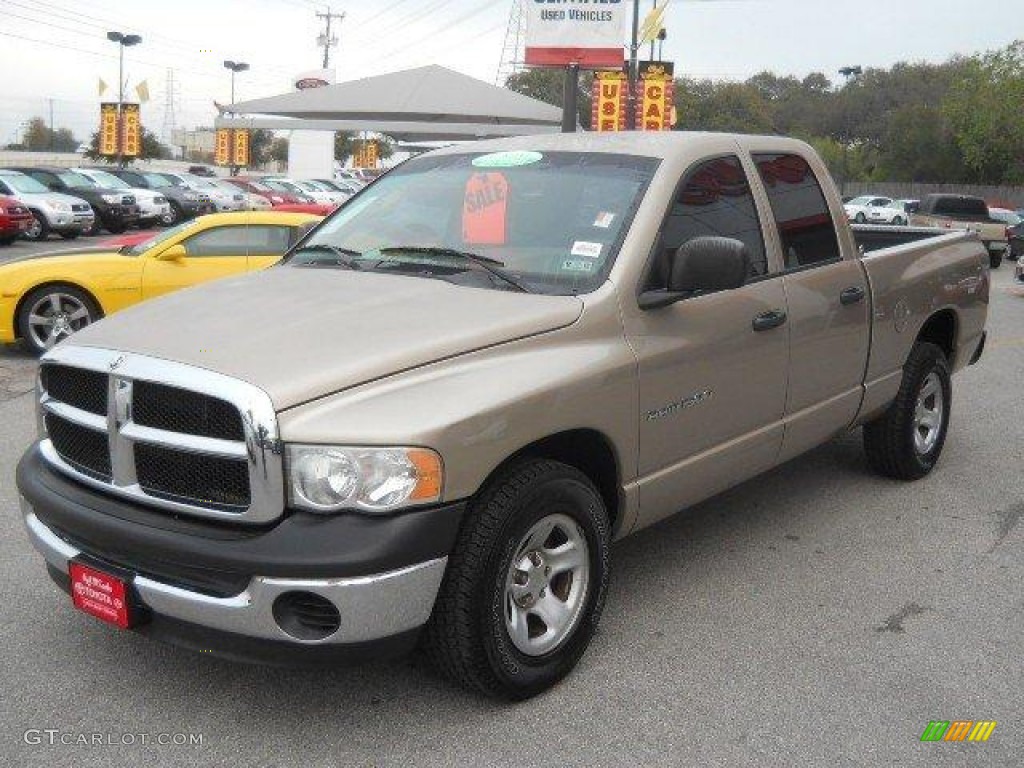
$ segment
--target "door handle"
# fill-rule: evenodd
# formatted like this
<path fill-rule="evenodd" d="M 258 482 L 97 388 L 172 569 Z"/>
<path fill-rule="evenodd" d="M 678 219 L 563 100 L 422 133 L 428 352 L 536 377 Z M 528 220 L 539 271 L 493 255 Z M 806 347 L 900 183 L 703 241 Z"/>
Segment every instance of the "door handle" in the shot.
<path fill-rule="evenodd" d="M 840 295 L 841 304 L 845 306 L 853 305 L 862 301 L 866 297 L 866 292 L 864 288 L 859 286 L 853 286 L 843 290 Z"/>
<path fill-rule="evenodd" d="M 787 315 L 785 311 L 779 310 L 772 310 L 757 315 L 753 320 L 752 326 L 755 332 L 761 332 L 773 329 L 782 326 L 787 320 Z"/>

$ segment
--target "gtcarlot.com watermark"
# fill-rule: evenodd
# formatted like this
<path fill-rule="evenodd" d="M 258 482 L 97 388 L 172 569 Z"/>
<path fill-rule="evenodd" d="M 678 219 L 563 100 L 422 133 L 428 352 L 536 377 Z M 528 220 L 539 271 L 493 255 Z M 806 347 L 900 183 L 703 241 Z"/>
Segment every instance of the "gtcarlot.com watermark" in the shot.
<path fill-rule="evenodd" d="M 204 742 L 204 733 L 181 732 L 172 733 L 164 732 L 157 733 L 143 732 L 84 732 L 64 731 L 60 729 L 26 729 L 22 736 L 24 743 L 31 746 L 77 746 L 100 747 L 148 746 L 201 747 Z"/>

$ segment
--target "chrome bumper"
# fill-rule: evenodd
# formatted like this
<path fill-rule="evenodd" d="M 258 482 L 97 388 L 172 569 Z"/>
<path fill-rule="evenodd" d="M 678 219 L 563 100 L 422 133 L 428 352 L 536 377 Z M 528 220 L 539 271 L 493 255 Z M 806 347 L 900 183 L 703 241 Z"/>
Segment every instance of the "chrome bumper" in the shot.
<path fill-rule="evenodd" d="M 240 594 L 224 598 L 209 596 L 136 575 L 132 583 L 141 602 L 155 613 L 207 628 L 249 637 L 290 642 L 300 645 L 324 645 L 357 643 L 386 638 L 421 626 L 428 620 L 444 573 L 447 558 L 440 558 L 395 571 L 364 577 L 310 580 L 254 577 Z M 278 595 L 291 591 L 312 592 L 330 600 L 339 610 L 341 621 L 339 629 L 328 638 L 316 641 L 299 640 L 286 633 L 277 624 L 271 610 Z M 68 573 L 69 561 L 85 553 L 60 538 L 36 516 L 28 503 L 21 498 L 22 512 L 31 543 L 54 569 Z"/>

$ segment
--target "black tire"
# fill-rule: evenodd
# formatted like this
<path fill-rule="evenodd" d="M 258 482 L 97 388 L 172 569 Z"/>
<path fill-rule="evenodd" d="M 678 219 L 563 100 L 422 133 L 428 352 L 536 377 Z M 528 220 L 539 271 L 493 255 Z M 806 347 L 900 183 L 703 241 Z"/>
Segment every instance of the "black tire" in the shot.
<path fill-rule="evenodd" d="M 60 234 L 61 238 L 68 241 L 72 241 L 78 238 L 80 233 L 78 232 L 62 232 Z"/>
<path fill-rule="evenodd" d="M 90 295 L 81 289 L 71 285 L 63 284 L 50 284 L 38 288 L 30 292 L 20 303 L 17 314 L 17 327 L 20 335 L 24 342 L 32 351 L 41 354 L 49 348 L 46 344 L 39 342 L 30 329 L 30 317 L 33 309 L 40 301 L 53 294 L 61 294 L 71 300 L 64 303 L 76 302 L 86 310 L 87 314 L 83 321 L 78 321 L 74 323 L 76 331 L 102 318 L 102 312 Z M 57 341 L 61 340 L 71 334 L 70 332 L 61 336 Z"/>
<path fill-rule="evenodd" d="M 184 219 L 184 213 L 180 205 L 174 201 L 169 201 L 170 213 L 168 217 L 161 222 L 166 226 L 172 226 L 178 223 Z"/>
<path fill-rule="evenodd" d="M 107 228 L 109 232 L 116 235 L 123 234 L 127 230 L 127 226 L 120 224 L 116 224 L 108 225 Z"/>
<path fill-rule="evenodd" d="M 949 362 L 940 347 L 930 343 L 920 342 L 914 346 L 905 365 L 901 385 L 896 398 L 883 415 L 864 426 L 864 446 L 870 466 L 877 472 L 888 477 L 910 481 L 922 478 L 932 471 L 942 451 L 949 427 L 952 388 Z M 934 442 L 928 450 L 920 451 L 915 434 L 919 428 L 915 416 L 922 389 L 933 373 L 937 378 L 942 391 L 941 420 Z"/>
<path fill-rule="evenodd" d="M 102 234 L 103 228 L 103 223 L 100 217 L 97 214 L 91 227 L 87 230 L 85 234 L 92 236 L 98 236 Z"/>
<path fill-rule="evenodd" d="M 14 243 L 18 236 L 7 236 L 0 238 L 0 246 L 9 246 Z"/>
<path fill-rule="evenodd" d="M 866 217 L 863 212 L 858 212 L 854 219 L 855 223 L 860 224 L 864 224 L 866 221 Z"/>
<path fill-rule="evenodd" d="M 44 241 L 48 238 L 50 231 L 50 227 L 45 216 L 36 211 L 32 211 L 36 224 L 21 234 L 27 240 L 34 242 L 40 242 Z"/>
<path fill-rule="evenodd" d="M 588 478 L 574 468 L 555 461 L 534 459 L 518 462 L 501 471 L 470 504 L 421 644 L 431 662 L 441 673 L 465 688 L 508 700 L 527 699 L 553 686 L 573 669 L 591 640 L 603 610 L 608 585 L 610 561 L 610 526 L 603 499 Z M 507 578 L 523 538 L 538 522 L 555 514 L 570 517 L 587 545 L 588 578 L 580 612 L 559 644 L 543 655 L 525 655 L 514 645 L 506 625 Z"/>
<path fill-rule="evenodd" d="M 990 267 L 992 270 L 997 269 L 1001 266 L 1003 258 L 1003 253 L 1001 252 L 989 251 Z"/>

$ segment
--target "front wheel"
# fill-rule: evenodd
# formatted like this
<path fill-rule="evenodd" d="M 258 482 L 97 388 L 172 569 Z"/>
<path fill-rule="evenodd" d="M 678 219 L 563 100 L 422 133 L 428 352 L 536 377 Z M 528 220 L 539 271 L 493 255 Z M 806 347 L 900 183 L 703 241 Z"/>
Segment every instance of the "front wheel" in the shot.
<path fill-rule="evenodd" d="M 60 234 L 61 238 L 68 241 L 72 241 L 78 238 L 80 233 L 78 232 L 62 232 Z"/>
<path fill-rule="evenodd" d="M 50 229 L 47 219 L 43 215 L 36 211 L 32 211 L 33 221 L 29 228 L 23 233 L 23 237 L 30 241 L 43 241 L 47 239 Z"/>
<path fill-rule="evenodd" d="M 585 651 L 600 619 L 608 586 L 610 557 L 610 527 L 603 499 L 593 485 L 579 470 L 558 462 L 538 459 L 516 463 L 498 475 L 470 505 L 422 642 L 428 656 L 440 671 L 462 686 L 504 699 L 525 699 L 548 689 L 571 671 Z"/>
<path fill-rule="evenodd" d="M 855 223 L 860 224 L 864 224 L 866 221 L 866 217 L 864 213 L 860 212 L 856 214 L 854 219 Z"/>
<path fill-rule="evenodd" d="M 921 342 L 915 345 L 904 367 L 903 379 L 896 398 L 883 415 L 864 426 L 864 446 L 870 465 L 880 474 L 902 480 L 917 480 L 930 473 L 939 458 L 946 438 L 950 416 L 952 388 L 949 362 L 941 349 L 934 344 Z"/>
<path fill-rule="evenodd" d="M 989 255 L 990 265 L 990 269 L 998 269 L 1001 265 L 1003 258 L 1003 252 L 990 251 Z"/>
<path fill-rule="evenodd" d="M 893 219 L 892 224 L 895 226 L 903 226 L 907 223 L 902 217 L 898 216 Z"/>
<path fill-rule="evenodd" d="M 100 318 L 100 312 L 94 301 L 80 289 L 66 285 L 52 285 L 39 288 L 31 292 L 21 304 L 18 314 L 18 325 L 26 342 L 33 351 L 40 354 L 51 348 L 58 342 Z"/>

